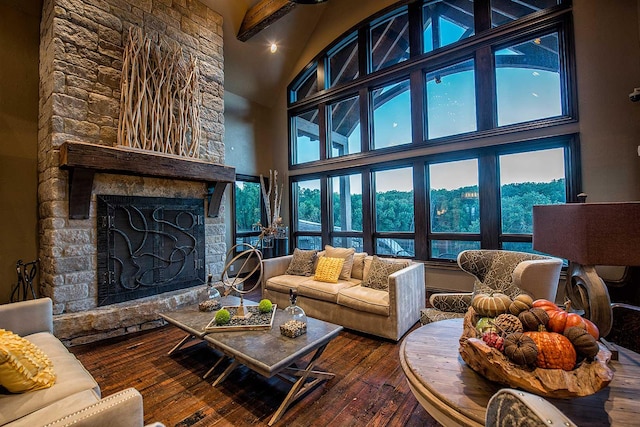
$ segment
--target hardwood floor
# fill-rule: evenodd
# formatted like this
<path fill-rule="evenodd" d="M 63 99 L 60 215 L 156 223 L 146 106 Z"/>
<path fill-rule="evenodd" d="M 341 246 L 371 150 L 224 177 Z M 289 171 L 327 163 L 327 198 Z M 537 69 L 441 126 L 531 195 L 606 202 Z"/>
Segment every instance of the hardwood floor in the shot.
<path fill-rule="evenodd" d="M 216 355 L 205 343 L 195 341 L 170 357 L 166 353 L 184 336 L 184 332 L 171 326 L 160 328 L 70 349 L 101 385 L 103 397 L 133 386 L 140 391 L 144 400 L 145 423 L 159 421 L 168 426 L 245 426 L 266 425 L 288 391 L 288 384 L 277 378 L 267 379 L 243 367 L 238 368 L 216 388 L 211 387 L 212 378 L 203 381 L 202 377 L 217 359 Z M 398 354 L 399 344 L 350 331 L 342 331 L 340 336 L 331 342 L 317 365 L 336 374 L 334 378 L 322 384 L 292 405 L 276 425 L 299 426 L 439 426 L 417 402 L 410 390 L 400 367 Z"/>

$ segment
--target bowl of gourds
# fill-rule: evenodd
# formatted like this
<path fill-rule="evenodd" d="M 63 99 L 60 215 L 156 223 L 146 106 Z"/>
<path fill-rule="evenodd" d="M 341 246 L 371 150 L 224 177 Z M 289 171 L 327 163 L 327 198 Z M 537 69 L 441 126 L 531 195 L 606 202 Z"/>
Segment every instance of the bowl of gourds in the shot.
<path fill-rule="evenodd" d="M 613 378 L 613 372 L 608 366 L 612 353 L 599 341 L 599 331 L 595 324 L 571 310 L 571 304 L 568 300 L 563 307 L 543 298 L 536 300 L 524 293 L 512 298 L 502 293 L 497 292 L 491 294 L 479 293 L 475 295 L 464 319 L 459 351 L 462 358 L 469 367 L 489 380 L 551 398 L 570 398 L 590 395 L 607 386 Z"/>

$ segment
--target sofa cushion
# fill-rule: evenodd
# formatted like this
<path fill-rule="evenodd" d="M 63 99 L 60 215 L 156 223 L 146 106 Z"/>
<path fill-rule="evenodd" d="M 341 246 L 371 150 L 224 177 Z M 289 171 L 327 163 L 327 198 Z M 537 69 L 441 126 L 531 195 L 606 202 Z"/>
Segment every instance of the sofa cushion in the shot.
<path fill-rule="evenodd" d="M 389 293 L 385 291 L 368 288 L 359 285 L 343 289 L 339 292 L 337 301 L 339 305 L 345 306 L 356 310 L 384 316 L 389 316 Z"/>
<path fill-rule="evenodd" d="M 355 253 L 354 256 L 353 264 L 351 272 L 351 278 L 359 279 L 362 280 L 364 276 L 364 269 L 365 259 L 367 256 L 367 252 L 361 252 L 359 253 Z"/>
<path fill-rule="evenodd" d="M 310 279 L 309 277 L 301 276 L 289 275 L 285 275 L 275 276 L 268 279 L 265 284 L 266 289 L 287 294 L 289 294 L 289 289 L 297 290 L 300 284 Z"/>
<path fill-rule="evenodd" d="M 343 280 L 348 280 L 351 276 L 351 272 L 353 264 L 355 249 L 353 248 L 338 248 L 327 245 L 325 247 L 325 252 L 324 256 L 334 258 L 342 258 L 345 260 L 339 278 Z"/>
<path fill-rule="evenodd" d="M 340 280 L 336 283 L 330 283 L 318 281 L 312 279 L 308 279 L 300 284 L 298 287 L 298 292 L 299 296 L 304 297 L 336 303 L 337 302 L 338 294 L 341 290 L 349 287 L 356 286 L 355 282 Z"/>
<path fill-rule="evenodd" d="M 42 426 L 60 419 L 61 417 L 65 417 L 74 412 L 79 411 L 101 400 L 92 389 L 75 393 L 60 400 L 53 402 L 49 405 L 16 420 L 5 427 L 23 427 Z M 60 425 L 69 425 L 66 423 Z"/>
<path fill-rule="evenodd" d="M 0 394 L 0 425 L 10 422 L 47 406 L 53 403 L 79 392 L 90 390 L 99 398 L 100 392 L 99 385 L 72 353 L 67 352 L 65 356 L 58 346 L 62 345 L 53 335 L 46 333 L 39 333 L 25 337 L 31 342 L 32 337 L 37 337 L 37 343 L 45 354 L 49 354 L 49 344 L 52 349 L 51 354 L 56 354 L 51 358 L 57 377 L 56 382 L 52 387 L 20 394 Z M 49 339 L 43 338 L 45 334 L 50 335 Z"/>
<path fill-rule="evenodd" d="M 319 259 L 317 268 L 314 276 L 314 280 L 324 282 L 333 283 L 337 283 L 339 277 L 341 273 L 345 260 L 342 258 L 333 258 L 324 256 Z"/>
<path fill-rule="evenodd" d="M 56 375 L 53 370 L 53 365 L 51 361 L 39 347 L 26 339 L 4 329 L 0 329 L 0 385 L 10 392 L 15 393 L 19 393 L 51 387 L 55 383 Z"/>
<path fill-rule="evenodd" d="M 373 257 L 370 268 L 366 276 L 363 281 L 362 286 L 374 289 L 388 291 L 388 279 L 389 275 L 402 269 L 409 265 L 409 261 L 403 262 L 395 262 L 392 260 L 383 259 L 373 255 Z"/>
<path fill-rule="evenodd" d="M 289 275 L 312 276 L 314 263 L 318 250 L 302 250 L 295 247 L 292 258 L 288 267 L 285 273 Z"/>

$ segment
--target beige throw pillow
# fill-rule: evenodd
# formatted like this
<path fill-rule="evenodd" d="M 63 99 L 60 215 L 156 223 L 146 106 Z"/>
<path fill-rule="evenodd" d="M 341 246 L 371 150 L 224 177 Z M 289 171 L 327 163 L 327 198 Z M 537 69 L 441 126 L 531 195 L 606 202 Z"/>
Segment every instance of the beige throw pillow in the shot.
<path fill-rule="evenodd" d="M 318 251 L 314 250 L 303 250 L 295 248 L 292 258 L 288 267 L 285 274 L 291 275 L 306 276 L 311 276 L 313 273 L 313 269 L 316 257 Z"/>
<path fill-rule="evenodd" d="M 362 286 L 374 289 L 388 291 L 388 279 L 389 275 L 398 271 L 406 267 L 410 263 L 407 261 L 401 261 L 385 260 L 374 255 L 367 275 L 363 281 Z"/>
<path fill-rule="evenodd" d="M 325 248 L 325 252 L 324 256 L 334 258 L 342 258 L 345 260 L 339 278 L 345 280 L 351 279 L 351 272 L 353 265 L 354 260 L 355 248 L 336 248 L 326 244 Z"/>

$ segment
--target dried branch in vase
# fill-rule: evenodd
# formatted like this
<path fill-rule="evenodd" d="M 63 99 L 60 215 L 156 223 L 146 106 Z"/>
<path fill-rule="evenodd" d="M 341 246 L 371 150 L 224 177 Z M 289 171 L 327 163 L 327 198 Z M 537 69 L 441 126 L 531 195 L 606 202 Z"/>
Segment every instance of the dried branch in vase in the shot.
<path fill-rule="evenodd" d="M 269 235 L 273 236 L 277 233 L 278 228 L 282 226 L 282 220 L 280 213 L 283 191 L 283 186 L 278 187 L 278 172 L 270 170 L 269 173 L 269 180 L 268 191 L 265 184 L 264 177 L 260 174 L 260 181 L 262 194 L 265 207 L 268 224 L 265 226 L 261 224 L 257 224 L 261 227 L 261 238 Z"/>

